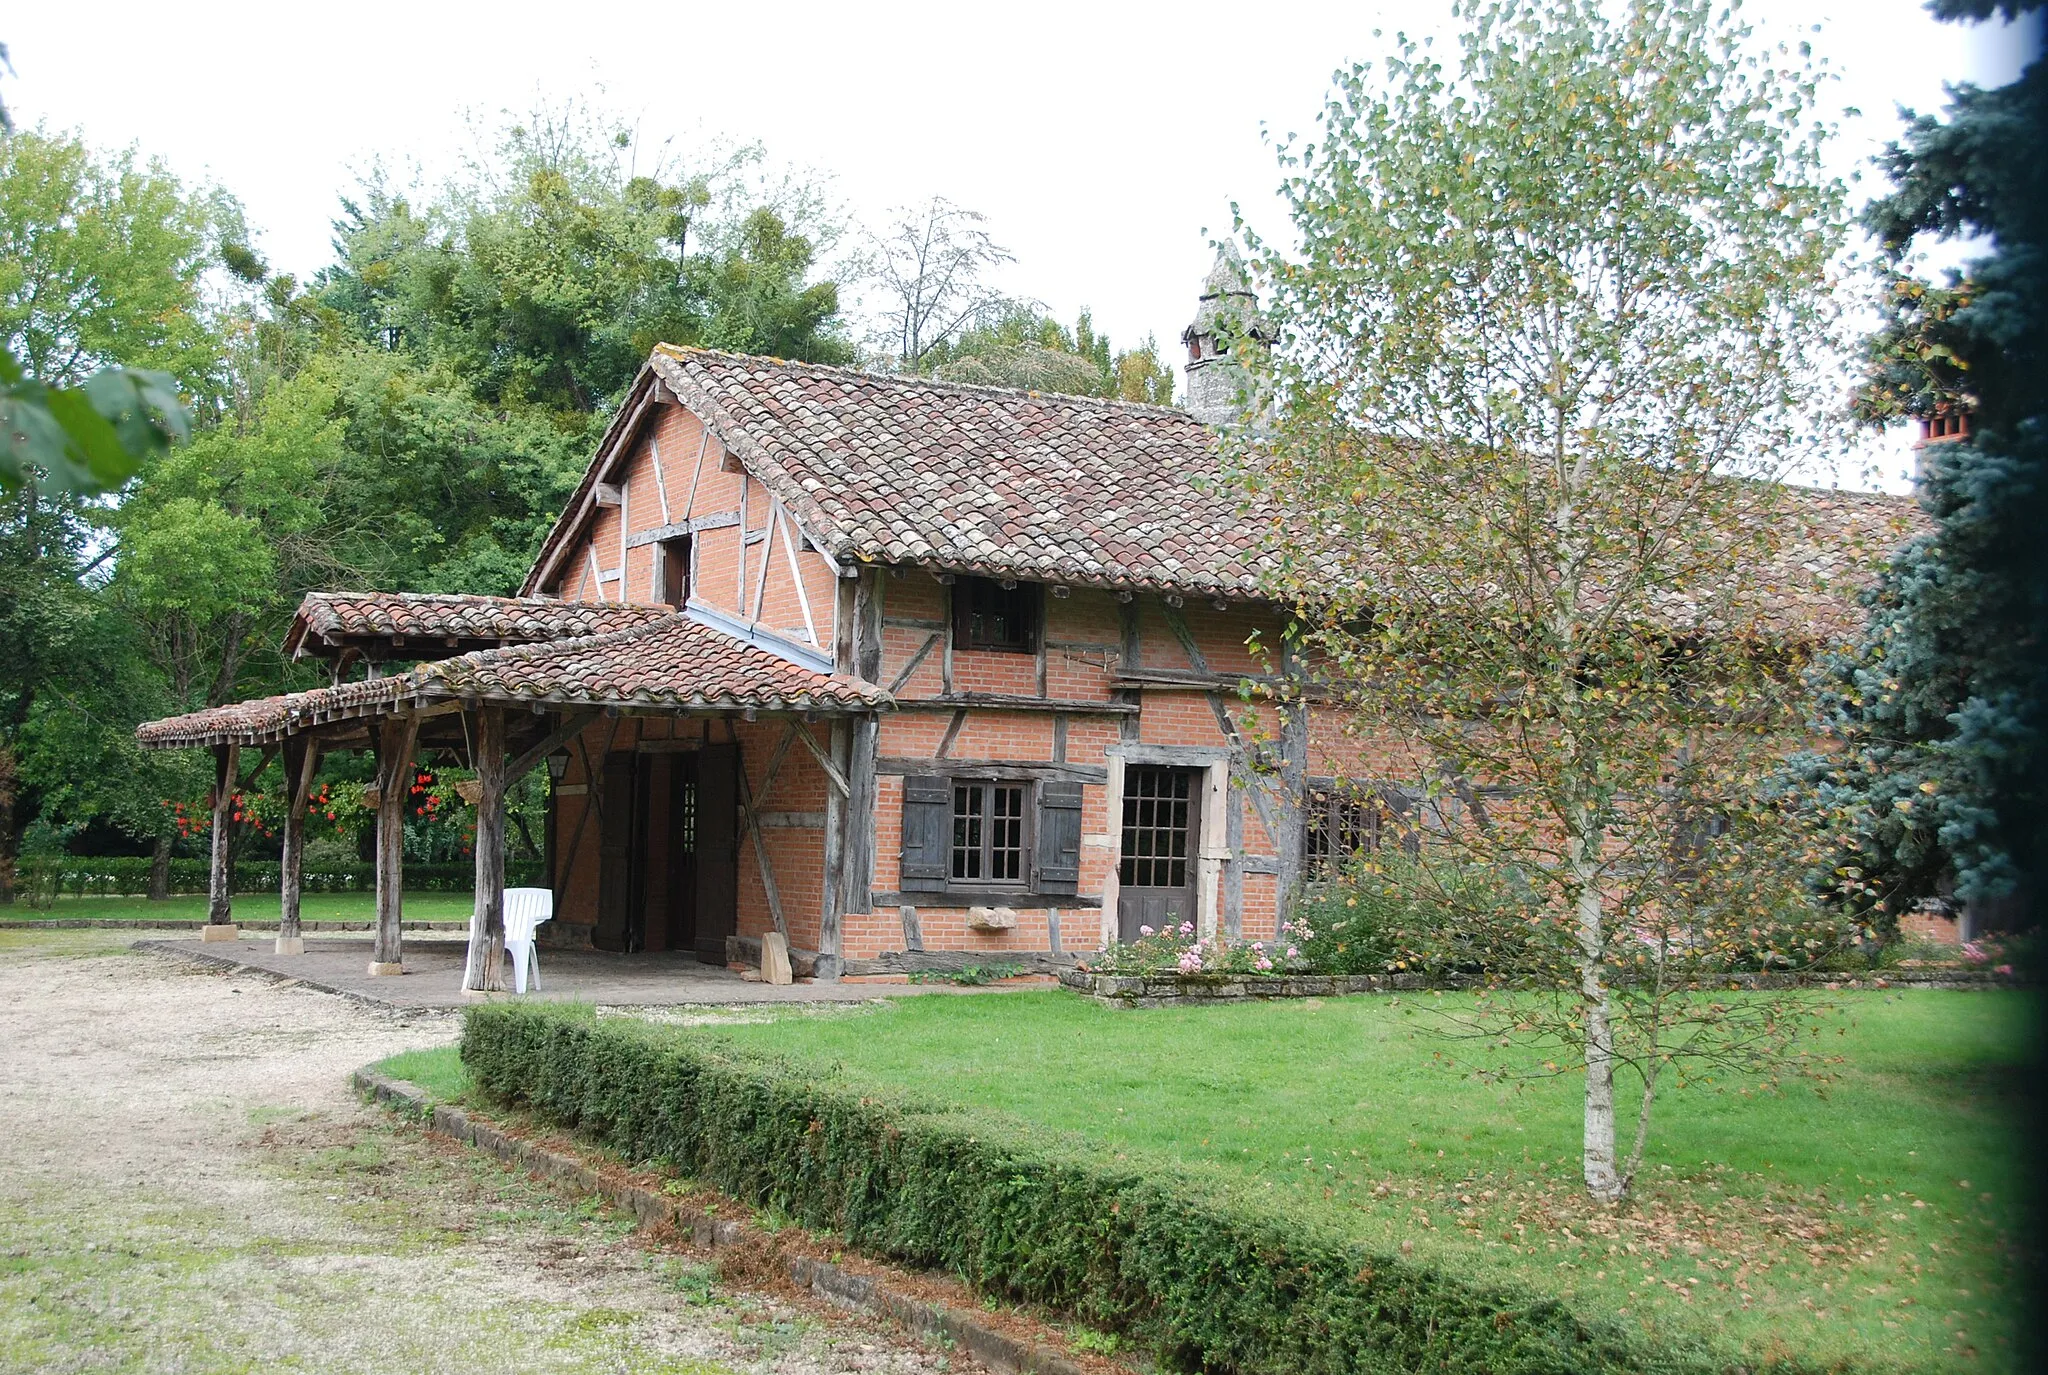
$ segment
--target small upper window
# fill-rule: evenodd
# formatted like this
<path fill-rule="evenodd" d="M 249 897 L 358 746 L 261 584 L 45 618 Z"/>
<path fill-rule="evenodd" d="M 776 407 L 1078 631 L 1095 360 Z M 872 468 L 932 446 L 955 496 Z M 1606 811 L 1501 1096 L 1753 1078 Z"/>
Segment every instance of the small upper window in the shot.
<path fill-rule="evenodd" d="M 953 588 L 956 644 L 963 648 L 1028 653 L 1036 652 L 1041 608 L 1038 585 L 979 578 L 960 578 Z"/>
<path fill-rule="evenodd" d="M 690 590 L 690 563 L 691 543 L 688 537 L 660 541 L 655 547 L 659 562 L 660 578 L 659 599 L 677 609 L 682 609 L 688 601 Z"/>

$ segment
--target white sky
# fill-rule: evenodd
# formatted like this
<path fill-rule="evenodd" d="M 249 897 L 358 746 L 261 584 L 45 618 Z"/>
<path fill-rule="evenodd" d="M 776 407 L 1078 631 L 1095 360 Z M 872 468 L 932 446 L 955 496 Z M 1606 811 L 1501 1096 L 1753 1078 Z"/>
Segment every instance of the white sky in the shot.
<path fill-rule="evenodd" d="M 1207 235 L 1226 230 L 1233 198 L 1267 228 L 1277 220 L 1275 161 L 1260 132 L 1309 131 L 1335 67 L 1381 53 L 1373 28 L 1440 31 L 1448 20 L 1448 0 L 1263 0 L 1259 5 L 1042 3 L 1021 9 L 951 3 L 711 4 L 526 3 L 178 4 L 172 24 L 163 5 L 104 0 L 91 6 L 18 6 L 0 24 L 17 78 L 0 87 L 19 121 L 78 128 L 97 145 L 135 144 L 195 180 L 212 178 L 244 201 L 259 248 L 275 268 L 304 275 L 326 263 L 336 198 L 374 158 L 444 173 L 469 142 L 469 118 L 584 92 L 639 118 L 644 137 L 759 139 L 778 163 L 822 171 L 856 219 L 881 225 L 889 208 L 937 193 L 988 215 L 990 231 L 1017 257 L 1001 286 L 1045 302 L 1066 320 L 1085 304 L 1120 348 L 1154 333 L 1171 359 L 1211 256 Z M 1750 18 L 1774 34 L 1821 23 L 1812 41 L 1842 75 L 1831 102 L 1860 108 L 1837 152 L 1843 170 L 1866 161 L 1896 129 L 1895 105 L 1939 109 L 1945 79 L 2001 84 L 2017 70 L 2011 47 L 1991 32 L 1933 22 L 1914 0 L 1752 0 Z M 1883 460 L 1894 480 L 1907 460 L 1895 443 Z"/>

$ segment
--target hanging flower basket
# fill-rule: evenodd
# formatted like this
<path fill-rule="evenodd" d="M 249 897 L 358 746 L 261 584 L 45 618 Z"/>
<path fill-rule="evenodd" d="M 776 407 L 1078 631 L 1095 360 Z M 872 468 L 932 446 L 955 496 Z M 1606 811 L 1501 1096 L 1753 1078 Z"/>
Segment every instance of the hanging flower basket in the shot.
<path fill-rule="evenodd" d="M 467 805 L 475 806 L 480 802 L 483 792 L 482 782 L 478 779 L 466 779 L 456 782 L 456 792 Z"/>
<path fill-rule="evenodd" d="M 361 803 L 364 808 L 373 812 L 380 808 L 381 798 L 381 788 L 375 784 L 364 784 L 361 789 Z"/>

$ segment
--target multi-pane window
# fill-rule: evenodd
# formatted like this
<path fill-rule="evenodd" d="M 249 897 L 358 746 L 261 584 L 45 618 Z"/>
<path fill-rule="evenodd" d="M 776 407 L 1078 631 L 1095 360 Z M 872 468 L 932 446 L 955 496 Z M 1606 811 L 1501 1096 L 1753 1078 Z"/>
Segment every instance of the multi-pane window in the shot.
<path fill-rule="evenodd" d="M 1359 795 L 1333 785 L 1311 789 L 1306 800 L 1303 857 L 1305 875 L 1311 879 L 1328 878 L 1353 856 L 1377 850 L 1394 837 L 1393 821 L 1386 802 L 1377 795 Z"/>
<path fill-rule="evenodd" d="M 1187 886 L 1191 843 L 1191 772 L 1177 768 L 1134 767 L 1127 771 L 1123 802 L 1122 841 L 1119 880 L 1123 886 L 1145 888 L 1175 888 Z"/>
<path fill-rule="evenodd" d="M 1021 885 L 1026 879 L 1026 808 L 1028 787 L 1017 783 L 957 781 L 953 786 L 950 874 L 956 882 Z"/>
<path fill-rule="evenodd" d="M 957 646 L 973 649 L 1031 653 L 1036 651 L 1041 606 L 1038 585 L 979 578 L 960 578 L 954 586 L 955 636 Z"/>
<path fill-rule="evenodd" d="M 677 796 L 678 815 L 677 832 L 678 843 L 683 853 L 694 854 L 696 850 L 696 814 L 697 792 L 695 780 L 684 780 Z"/>

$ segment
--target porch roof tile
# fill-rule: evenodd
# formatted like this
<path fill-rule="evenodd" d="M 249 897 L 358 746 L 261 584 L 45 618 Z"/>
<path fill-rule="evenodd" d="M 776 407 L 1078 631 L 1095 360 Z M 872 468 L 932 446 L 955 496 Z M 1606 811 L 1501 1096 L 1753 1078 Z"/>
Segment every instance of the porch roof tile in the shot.
<path fill-rule="evenodd" d="M 421 665 L 407 673 L 220 706 L 144 724 L 137 731 L 138 742 L 148 749 L 225 744 L 265 744 L 327 722 L 384 714 L 404 704 L 418 707 L 449 699 L 515 705 L 604 706 L 684 710 L 869 711 L 891 706 L 893 698 L 879 687 L 807 668 L 681 615 L 667 612 L 649 624 L 607 634 L 475 652 Z"/>
<path fill-rule="evenodd" d="M 302 601 L 283 645 L 288 656 L 316 652 L 316 646 L 340 647 L 350 640 L 402 640 L 406 642 L 458 641 L 543 642 L 602 634 L 648 623 L 669 614 L 668 608 L 616 603 L 591 603 L 535 597 L 503 597 L 461 594 L 334 591 L 308 593 Z"/>

